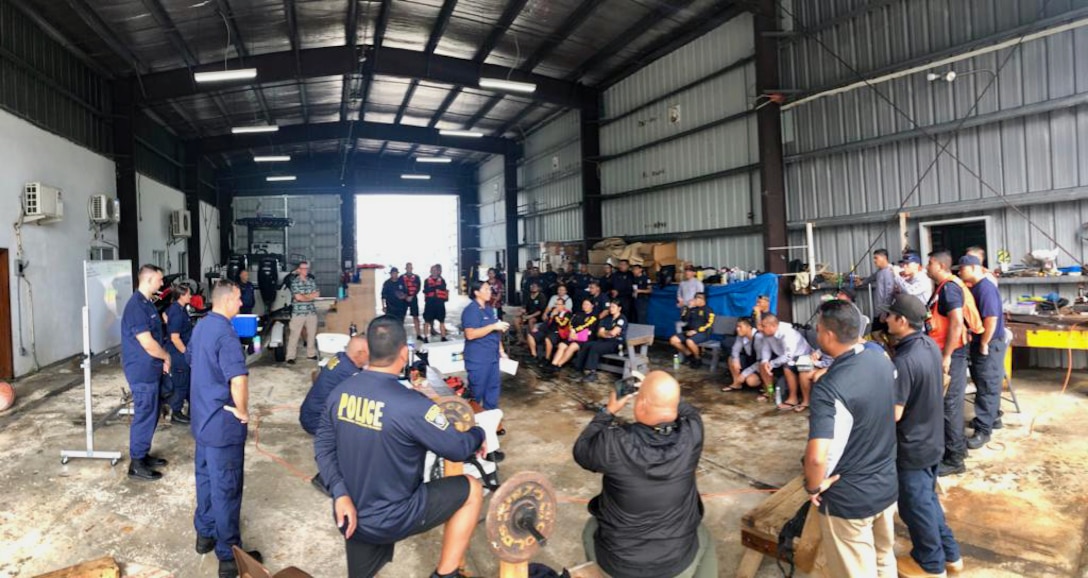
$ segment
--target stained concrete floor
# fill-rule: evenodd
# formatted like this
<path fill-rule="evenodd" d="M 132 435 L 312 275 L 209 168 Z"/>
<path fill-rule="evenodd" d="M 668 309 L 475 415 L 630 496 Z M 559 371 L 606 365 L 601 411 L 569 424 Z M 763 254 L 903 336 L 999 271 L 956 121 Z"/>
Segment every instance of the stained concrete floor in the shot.
<path fill-rule="evenodd" d="M 61 466 L 59 451 L 84 447 L 82 375 L 73 367 L 56 367 L 19 382 L 17 405 L 0 416 L 0 483 L 6 495 L 0 516 L 0 576 L 30 576 L 108 554 L 124 565 L 128 577 L 214 577 L 216 561 L 193 552 L 193 444 L 188 428 L 161 423 L 156 433 L 153 451 L 171 460 L 162 481 L 151 483 L 128 480 L 125 461 L 113 468 L 105 461 L 75 460 Z M 1088 374 L 1074 374 L 1068 393 L 1060 395 L 1063 371 L 1022 371 L 1015 376 L 1023 414 L 1005 404 L 1005 427 L 987 447 L 970 455 L 967 474 L 941 481 L 950 524 L 963 546 L 968 577 L 1042 576 L 1086 576 L 1085 534 L 1088 506 L 1088 441 L 1081 434 L 1088 405 Z M 329 501 L 306 481 L 315 469 L 311 440 L 297 424 L 297 408 L 308 387 L 310 366 L 303 362 L 293 367 L 260 361 L 251 368 L 251 408 L 254 415 L 246 450 L 246 481 L 241 531 L 247 547 L 260 549 L 273 571 L 293 564 L 320 578 L 346 576 L 343 548 L 331 520 Z M 739 522 L 741 515 L 767 497 L 760 484 L 781 485 L 798 475 L 807 425 L 805 415 L 777 411 L 746 393 L 719 393 L 722 377 L 681 368 L 678 373 L 686 398 L 702 410 L 708 431 L 699 479 L 706 506 L 706 519 L 716 540 L 721 576 L 733 576 L 741 555 Z M 608 390 L 605 383 L 589 387 L 563 379 L 543 380 L 530 369 L 504 381 L 503 405 L 509 434 L 502 441 L 508 457 L 499 470 L 503 478 L 527 469 L 546 473 L 560 495 L 558 530 L 535 560 L 559 569 L 583 561 L 580 533 L 587 516 L 584 502 L 600 489 L 599 477 L 580 469 L 569 456 L 573 441 L 592 416 L 576 398 L 604 399 Z M 395 561 L 381 574 L 386 577 L 426 577 L 439 555 L 439 530 L 398 544 Z M 93 413 L 98 421 L 120 403 L 124 381 L 116 364 L 95 372 Z M 482 526 L 476 532 L 467 560 L 476 576 L 498 576 L 497 562 L 488 553 Z M 96 448 L 128 452 L 125 418 L 115 418 L 96 430 Z M 657 368 L 669 364 L 669 352 L 659 348 L 652 355 Z M 764 562 L 759 577 L 780 576 L 772 563 Z M 904 530 L 900 525 L 898 551 L 910 549 Z"/>

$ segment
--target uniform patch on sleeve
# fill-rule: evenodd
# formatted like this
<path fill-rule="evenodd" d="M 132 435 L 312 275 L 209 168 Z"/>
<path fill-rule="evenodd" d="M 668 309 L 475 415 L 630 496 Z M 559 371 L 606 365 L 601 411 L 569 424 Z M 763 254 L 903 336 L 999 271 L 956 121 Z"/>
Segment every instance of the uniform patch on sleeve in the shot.
<path fill-rule="evenodd" d="M 445 431 L 448 427 L 449 423 L 441 407 L 437 405 L 432 405 L 425 416 L 426 421 L 441 431 Z"/>
<path fill-rule="evenodd" d="M 334 356 L 329 359 L 326 365 L 327 369 L 331 370 L 335 369 L 340 362 L 339 356 Z"/>

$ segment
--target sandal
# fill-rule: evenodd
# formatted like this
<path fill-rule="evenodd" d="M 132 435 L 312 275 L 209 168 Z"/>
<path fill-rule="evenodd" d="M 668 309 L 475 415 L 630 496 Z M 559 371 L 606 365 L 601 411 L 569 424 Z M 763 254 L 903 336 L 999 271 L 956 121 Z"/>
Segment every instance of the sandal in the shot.
<path fill-rule="evenodd" d="M 739 387 L 736 387 L 732 385 L 731 385 L 721 388 L 722 393 L 723 392 L 741 391 L 743 388 L 743 386 Z"/>
<path fill-rule="evenodd" d="M 759 394 L 757 397 L 757 402 L 763 403 L 771 401 L 770 400 L 770 398 L 765 394 Z"/>
<path fill-rule="evenodd" d="M 789 411 L 795 408 L 797 404 L 792 404 L 784 402 L 777 406 L 778 411 Z"/>
<path fill-rule="evenodd" d="M 793 407 L 793 411 L 799 413 L 800 413 L 808 409 L 810 407 L 807 405 L 800 405 L 800 404 Z"/>

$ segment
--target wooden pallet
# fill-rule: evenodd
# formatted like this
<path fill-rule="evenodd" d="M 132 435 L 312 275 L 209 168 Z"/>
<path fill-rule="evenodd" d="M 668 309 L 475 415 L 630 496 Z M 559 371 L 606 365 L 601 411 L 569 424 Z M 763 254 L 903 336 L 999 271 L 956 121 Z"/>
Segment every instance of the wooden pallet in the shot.
<path fill-rule="evenodd" d="M 777 546 L 778 536 L 783 526 L 794 517 L 798 510 L 809 498 L 804 488 L 804 476 L 798 476 L 781 488 L 762 503 L 745 514 L 741 520 L 741 540 L 746 549 L 737 572 L 737 578 L 754 578 L 765 557 L 775 560 L 778 553 Z M 794 559 L 797 570 L 807 573 L 812 573 L 820 538 L 815 509 L 809 512 L 801 537 L 794 542 Z"/>

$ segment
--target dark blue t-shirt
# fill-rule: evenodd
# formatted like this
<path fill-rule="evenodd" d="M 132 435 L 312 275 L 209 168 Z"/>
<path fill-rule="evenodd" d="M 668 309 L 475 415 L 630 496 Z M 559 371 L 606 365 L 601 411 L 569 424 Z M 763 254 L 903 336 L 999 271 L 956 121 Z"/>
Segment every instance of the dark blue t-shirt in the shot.
<path fill-rule="evenodd" d="M 809 439 L 831 440 L 826 476 L 841 475 L 840 479 L 823 493 L 820 512 L 847 519 L 860 519 L 872 516 L 884 510 L 898 499 L 898 482 L 896 466 L 897 445 L 894 400 L 895 381 L 893 364 L 886 355 L 859 344 L 838 357 L 811 392 Z"/>
<path fill-rule="evenodd" d="M 938 313 L 943 316 L 947 316 L 952 311 L 956 309 L 962 309 L 964 306 L 964 298 L 962 290 L 956 282 L 952 281 L 948 281 L 943 286 L 938 296 Z"/>
<path fill-rule="evenodd" d="M 499 355 L 500 332 L 494 331 L 483 337 L 465 341 L 464 354 L 465 363 L 469 365 L 478 364 L 498 363 Z M 478 329 L 496 323 L 498 319 L 495 310 L 489 306 L 482 307 L 474 300 L 469 302 L 463 311 L 461 320 L 463 332 L 468 329 Z"/>
<path fill-rule="evenodd" d="M 619 326 L 621 330 L 620 336 L 611 339 L 622 343 L 625 339 L 628 327 L 628 323 L 625 317 L 621 314 L 619 318 L 615 319 L 610 316 L 600 321 L 597 329 L 600 330 L 610 331 L 616 327 Z"/>
<path fill-rule="evenodd" d="M 251 314 L 255 306 L 255 290 L 253 284 L 249 282 L 239 284 L 242 304 L 240 311 L 241 314 Z"/>
<path fill-rule="evenodd" d="M 651 284 L 650 278 L 645 274 L 634 278 L 634 287 L 643 291 L 650 288 Z M 637 296 L 637 300 L 648 300 L 651 295 L 643 293 Z M 645 321 L 644 319 L 639 321 Z"/>
<path fill-rule="evenodd" d="M 424 514 L 428 490 L 423 483 L 424 460 L 428 449 L 444 459 L 463 461 L 471 457 L 484 441 L 484 431 L 477 426 L 463 433 L 457 431 L 446 419 L 442 409 L 422 394 L 399 383 L 396 376 L 372 371 L 362 371 L 344 381 L 332 391 L 322 412 L 314 446 L 321 477 L 327 483 L 334 498 L 349 494 L 358 511 L 359 524 L 356 533 L 364 542 L 376 544 L 392 543 L 417 530 Z"/>
<path fill-rule="evenodd" d="M 135 337 L 142 333 L 149 332 L 156 343 L 163 344 L 164 336 L 162 320 L 155 306 L 139 291 L 133 293 L 124 310 L 122 317 L 122 362 L 125 376 L 129 383 L 158 383 L 163 373 L 163 361 L 150 356 Z"/>
<path fill-rule="evenodd" d="M 941 364 L 942 354 L 936 343 L 929 337 L 920 332 L 914 332 L 896 343 L 894 363 L 896 370 L 895 404 L 904 407 L 903 415 L 897 425 L 897 468 L 908 470 L 919 470 L 936 466 L 944 453 L 943 373 Z"/>
<path fill-rule="evenodd" d="M 360 371 L 346 353 L 340 352 L 329 360 L 319 373 L 317 378 L 307 394 L 300 409 L 299 421 L 304 430 L 312 435 L 316 434 L 320 420 L 320 416 L 331 391 L 346 379 Z"/>
<path fill-rule="evenodd" d="M 247 434 L 247 427 L 223 407 L 234 405 L 229 383 L 234 377 L 248 375 L 243 348 L 231 321 L 219 313 L 211 312 L 195 327 L 186 353 L 191 369 L 190 415 L 192 432 L 198 444 L 215 447 L 244 444 Z"/>
<path fill-rule="evenodd" d="M 999 341 L 1003 339 L 1004 331 L 1004 318 L 1001 295 L 998 288 L 990 278 L 984 278 L 971 288 L 971 291 L 976 303 L 980 316 L 984 320 L 988 317 L 997 317 L 998 321 L 993 339 Z"/>
<path fill-rule="evenodd" d="M 186 308 L 175 302 L 170 305 L 165 312 L 167 319 L 167 329 L 166 340 L 168 350 L 174 353 L 178 353 L 172 341 L 172 335 L 176 333 L 179 334 L 182 343 L 187 346 L 190 340 L 192 332 L 192 324 Z"/>

